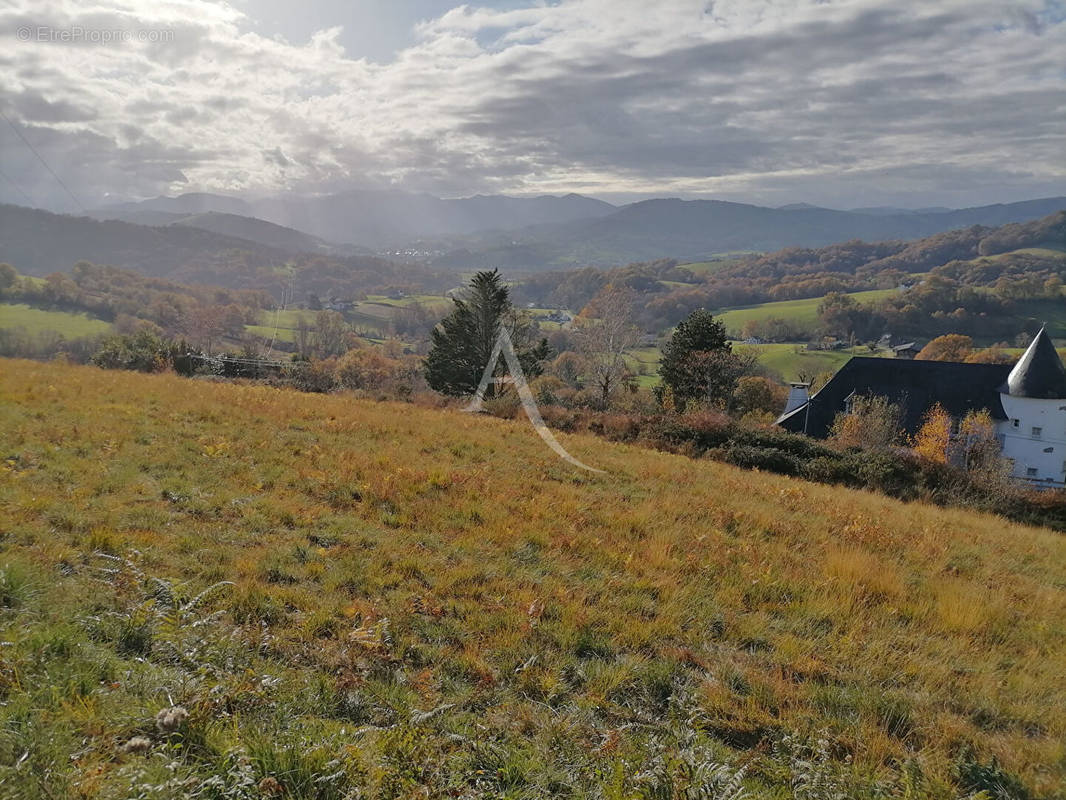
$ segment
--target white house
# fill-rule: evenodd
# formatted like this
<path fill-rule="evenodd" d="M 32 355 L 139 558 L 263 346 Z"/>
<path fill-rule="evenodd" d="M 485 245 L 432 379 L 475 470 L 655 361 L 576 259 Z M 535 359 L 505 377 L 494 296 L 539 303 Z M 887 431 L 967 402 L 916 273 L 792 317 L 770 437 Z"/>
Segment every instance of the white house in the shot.
<path fill-rule="evenodd" d="M 1042 328 L 1009 374 L 1006 383 L 999 388 L 1001 402 L 1006 418 L 996 423 L 1004 456 L 1012 461 L 1012 473 L 1016 478 L 1043 485 L 1062 486 L 1066 481 L 1066 369 L 1046 332 Z"/>
<path fill-rule="evenodd" d="M 851 399 L 862 394 L 886 397 L 900 408 L 903 431 L 911 435 L 917 432 L 930 408 L 939 404 L 957 423 L 974 411 L 987 412 L 994 421 L 1004 457 L 1010 460 L 1013 477 L 1040 487 L 1062 487 L 1066 482 L 1066 370 L 1047 332 L 1042 328 L 1015 366 L 863 357 L 853 357 L 816 393 L 809 397 L 806 384 L 792 384 L 788 402 L 776 424 L 790 431 L 825 439 L 837 415 L 849 411 Z"/>

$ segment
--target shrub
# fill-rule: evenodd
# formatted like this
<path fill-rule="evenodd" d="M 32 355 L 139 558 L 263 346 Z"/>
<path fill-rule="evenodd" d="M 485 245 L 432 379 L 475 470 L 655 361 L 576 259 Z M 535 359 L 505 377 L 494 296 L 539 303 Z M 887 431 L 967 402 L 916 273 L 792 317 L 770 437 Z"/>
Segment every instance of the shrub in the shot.
<path fill-rule="evenodd" d="M 788 475 L 797 475 L 802 473 L 802 464 L 798 458 L 780 449 L 736 444 L 732 444 L 727 447 L 708 450 L 707 456 L 738 466 L 751 469 L 756 469 Z"/>
<path fill-rule="evenodd" d="M 166 342 L 149 330 L 143 330 L 131 335 L 107 337 L 91 359 L 91 363 L 102 368 L 113 369 L 124 369 L 145 372 L 157 372 L 166 369 L 171 359 L 170 348 Z"/>
<path fill-rule="evenodd" d="M 295 388 L 301 391 L 316 393 L 326 393 L 336 388 L 336 382 L 331 364 L 323 361 L 301 361 L 293 364 L 287 371 L 288 382 Z"/>

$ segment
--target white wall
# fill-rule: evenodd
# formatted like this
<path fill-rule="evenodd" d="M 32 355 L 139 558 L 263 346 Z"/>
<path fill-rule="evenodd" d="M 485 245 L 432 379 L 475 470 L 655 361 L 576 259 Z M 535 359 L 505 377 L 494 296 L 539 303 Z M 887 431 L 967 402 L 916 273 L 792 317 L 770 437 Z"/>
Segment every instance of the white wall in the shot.
<path fill-rule="evenodd" d="M 1041 399 L 1018 397 L 1001 394 L 1001 400 L 1008 419 L 999 423 L 998 430 L 1003 442 L 1003 456 L 1015 461 L 1013 473 L 1015 477 L 1056 483 L 1061 485 L 1066 479 L 1064 468 L 1066 461 L 1066 399 Z M 1033 435 L 1033 427 L 1042 429 L 1038 437 Z M 1029 469 L 1037 469 L 1035 477 L 1027 473 Z"/>

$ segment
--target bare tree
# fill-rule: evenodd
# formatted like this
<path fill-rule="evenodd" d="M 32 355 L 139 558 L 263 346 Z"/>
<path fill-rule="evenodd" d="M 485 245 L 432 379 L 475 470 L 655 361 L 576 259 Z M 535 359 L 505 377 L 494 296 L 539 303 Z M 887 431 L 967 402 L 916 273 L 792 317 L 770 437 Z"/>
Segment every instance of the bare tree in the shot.
<path fill-rule="evenodd" d="M 589 382 L 597 389 L 600 407 L 607 410 L 613 396 L 630 375 L 624 356 L 625 352 L 636 344 L 640 334 L 639 330 L 633 323 L 635 294 L 630 288 L 608 285 L 589 302 L 575 321 L 576 335 L 579 347 L 586 360 Z"/>
<path fill-rule="evenodd" d="M 317 314 L 314 333 L 315 348 L 320 356 L 326 358 L 342 355 L 347 349 L 347 335 L 350 329 L 344 318 L 340 313 L 333 311 L 322 311 Z"/>
<path fill-rule="evenodd" d="M 298 355 L 302 358 L 307 358 L 311 356 L 312 340 L 312 331 L 303 314 L 299 314 L 297 320 L 297 326 L 295 334 Z"/>

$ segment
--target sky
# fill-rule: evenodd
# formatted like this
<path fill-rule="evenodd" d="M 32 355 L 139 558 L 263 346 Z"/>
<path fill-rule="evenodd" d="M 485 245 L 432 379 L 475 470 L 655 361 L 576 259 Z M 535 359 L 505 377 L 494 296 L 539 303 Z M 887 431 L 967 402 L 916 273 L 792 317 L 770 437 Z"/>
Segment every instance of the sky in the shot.
<path fill-rule="evenodd" d="M 449 0 L 155 0 L 0 0 L 0 200 L 70 212 L 120 201 L 200 191 L 250 197 L 388 187 L 447 196 L 581 193 L 617 202 L 654 197 L 712 198 L 770 205 L 805 202 L 840 208 L 881 205 L 962 207 L 1066 194 L 1066 3 L 1062 0 L 657 0 L 519 0 L 459 5 Z"/>

